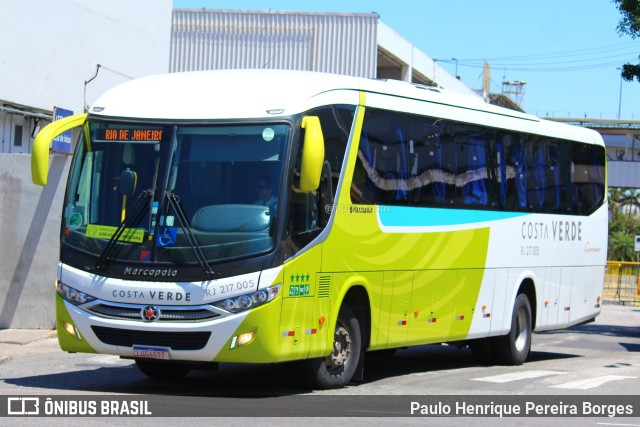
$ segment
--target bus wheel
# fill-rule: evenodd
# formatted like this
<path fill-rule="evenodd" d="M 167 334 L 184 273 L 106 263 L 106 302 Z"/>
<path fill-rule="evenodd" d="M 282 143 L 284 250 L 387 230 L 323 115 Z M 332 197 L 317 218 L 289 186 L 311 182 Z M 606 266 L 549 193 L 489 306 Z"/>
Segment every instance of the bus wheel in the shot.
<path fill-rule="evenodd" d="M 332 352 L 327 356 L 323 358 L 313 359 L 309 361 L 312 373 L 312 379 L 316 387 L 322 389 L 337 388 L 345 386 L 349 383 L 355 372 L 361 355 L 361 334 L 359 320 L 348 306 L 344 305 L 341 309 L 336 322 Z"/>
<path fill-rule="evenodd" d="M 136 359 L 135 362 L 139 370 L 148 377 L 156 379 L 168 380 L 179 379 L 185 376 L 189 372 L 191 368 L 188 364 L 165 362 L 161 362 L 153 360 L 146 360 Z"/>
<path fill-rule="evenodd" d="M 531 309 L 529 301 L 525 294 L 519 294 L 515 301 L 510 332 L 504 336 L 496 337 L 496 355 L 502 363 L 509 365 L 522 365 L 528 356 L 530 351 L 532 335 L 532 320 Z"/>

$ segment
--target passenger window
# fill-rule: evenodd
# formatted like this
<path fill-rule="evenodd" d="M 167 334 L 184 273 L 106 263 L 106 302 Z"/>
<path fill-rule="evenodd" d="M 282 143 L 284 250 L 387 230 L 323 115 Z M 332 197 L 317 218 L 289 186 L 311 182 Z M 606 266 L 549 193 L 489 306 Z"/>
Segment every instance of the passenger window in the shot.
<path fill-rule="evenodd" d="M 604 198 L 604 151 L 602 147 L 529 134 L 459 123 L 443 119 L 372 109 L 366 111 L 352 183 L 351 194 L 353 203 L 472 208 L 547 213 L 573 213 L 587 215 L 600 206 Z"/>
<path fill-rule="evenodd" d="M 456 192 L 458 196 L 458 206 L 487 206 L 489 199 L 487 184 L 488 178 L 488 172 L 486 158 L 486 130 L 482 128 L 471 126 L 459 125 L 455 127 L 455 138 L 454 142 L 458 153 L 458 167 L 456 179 Z"/>
<path fill-rule="evenodd" d="M 409 166 L 407 154 L 409 143 L 405 135 L 404 117 L 399 113 L 389 112 L 370 109 L 366 112 L 361 136 L 357 162 L 352 183 L 352 199 L 354 203 L 373 204 L 408 204 L 409 198 L 409 188 L 408 184 Z"/>
<path fill-rule="evenodd" d="M 443 120 L 426 117 L 413 117 L 409 122 L 410 136 L 410 176 L 411 198 L 412 204 L 420 206 L 452 206 L 455 202 L 455 190 L 457 163 L 456 158 L 456 151 L 453 145 L 453 127 Z"/>
<path fill-rule="evenodd" d="M 578 143 L 573 143 L 572 162 L 572 171 L 573 201 L 576 214 L 587 215 L 591 213 L 601 205 L 604 198 L 604 154 L 604 148 L 597 146 Z"/>

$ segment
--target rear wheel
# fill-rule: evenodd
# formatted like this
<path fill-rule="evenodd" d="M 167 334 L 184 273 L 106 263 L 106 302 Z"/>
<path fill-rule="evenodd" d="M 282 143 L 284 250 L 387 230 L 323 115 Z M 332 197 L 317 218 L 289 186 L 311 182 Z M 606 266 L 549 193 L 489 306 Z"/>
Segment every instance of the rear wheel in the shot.
<path fill-rule="evenodd" d="M 514 304 L 514 308 L 512 316 L 511 328 L 509 334 L 495 338 L 495 352 L 498 359 L 501 363 L 509 365 L 522 365 L 528 356 L 530 351 L 532 335 L 532 320 L 531 309 L 528 297 L 524 294 L 519 294 Z"/>
<path fill-rule="evenodd" d="M 179 379 L 185 376 L 191 369 L 190 365 L 182 363 L 170 362 L 162 362 L 154 360 L 150 360 L 136 359 L 135 362 L 139 370 L 148 377 L 156 379 L 168 380 Z"/>
<path fill-rule="evenodd" d="M 346 305 L 341 308 L 335 327 L 332 353 L 325 357 L 317 359 L 313 359 L 309 361 L 313 382 L 316 387 L 324 389 L 344 387 L 349 383 L 355 372 L 360 358 L 362 345 L 361 338 L 360 324 L 358 319 L 350 308 Z"/>

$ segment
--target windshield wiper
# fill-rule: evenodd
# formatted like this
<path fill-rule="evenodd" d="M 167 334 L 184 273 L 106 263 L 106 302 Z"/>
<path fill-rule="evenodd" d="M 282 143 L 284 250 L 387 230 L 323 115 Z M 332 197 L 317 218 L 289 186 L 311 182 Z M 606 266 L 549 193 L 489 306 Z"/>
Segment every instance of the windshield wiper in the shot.
<path fill-rule="evenodd" d="M 173 192 L 167 192 L 167 200 L 170 208 L 173 208 L 183 233 L 192 249 L 198 263 L 204 272 L 212 277 L 215 273 L 209 264 L 200 247 L 200 245 L 191 231 L 191 227 L 189 226 L 189 222 L 180 202 L 180 198 Z"/>
<path fill-rule="evenodd" d="M 167 192 L 166 195 L 169 207 L 173 209 L 180 224 L 182 230 L 194 254 L 196 259 L 205 273 L 211 276 L 215 274 L 213 270 L 208 263 L 204 254 L 198 242 L 192 232 L 184 210 L 181 205 L 180 199 L 174 192 Z"/>
<path fill-rule="evenodd" d="M 121 223 L 110 238 L 100 255 L 93 269 L 99 271 L 105 269 L 113 258 L 109 258 L 115 247 L 117 242 L 126 230 L 138 224 L 145 214 L 149 207 L 149 203 L 146 201 L 152 196 L 153 192 L 152 190 L 146 190 L 140 193 L 136 201 L 130 211 L 128 211 Z"/>

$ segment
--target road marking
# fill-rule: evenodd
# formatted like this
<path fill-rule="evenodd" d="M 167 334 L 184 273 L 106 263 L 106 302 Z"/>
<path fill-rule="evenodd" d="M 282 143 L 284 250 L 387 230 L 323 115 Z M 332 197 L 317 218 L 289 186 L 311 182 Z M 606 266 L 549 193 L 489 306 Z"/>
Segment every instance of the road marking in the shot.
<path fill-rule="evenodd" d="M 474 378 L 470 380 L 479 381 L 497 383 L 504 383 L 526 379 L 536 378 L 545 376 L 562 374 L 565 373 L 560 371 L 538 370 L 529 370 L 527 371 L 523 371 L 493 376 L 478 378 Z"/>
<path fill-rule="evenodd" d="M 616 381 L 626 379 L 633 379 L 638 378 L 631 376 L 607 375 L 608 376 L 603 376 L 580 380 L 557 385 L 549 386 L 553 388 L 574 389 L 578 389 L 582 390 L 595 388 L 600 386 L 608 382 L 612 381 Z"/>

